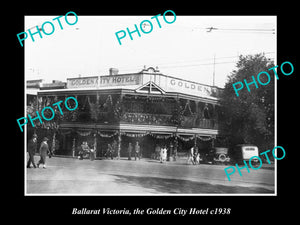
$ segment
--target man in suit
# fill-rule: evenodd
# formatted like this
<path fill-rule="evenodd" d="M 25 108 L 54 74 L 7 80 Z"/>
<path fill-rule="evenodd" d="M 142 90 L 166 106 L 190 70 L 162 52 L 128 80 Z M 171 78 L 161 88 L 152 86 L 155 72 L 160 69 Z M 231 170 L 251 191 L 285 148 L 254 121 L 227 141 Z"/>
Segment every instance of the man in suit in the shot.
<path fill-rule="evenodd" d="M 36 167 L 34 160 L 34 156 L 37 148 L 37 136 L 35 133 L 32 138 L 28 143 L 27 150 L 29 155 L 29 159 L 27 163 L 27 168 L 31 168 L 30 166 L 31 162 L 33 166 L 35 169 Z"/>
<path fill-rule="evenodd" d="M 40 159 L 38 163 L 37 162 L 37 167 L 39 167 L 39 164 L 43 164 L 43 168 L 46 169 L 46 157 L 49 150 L 49 148 L 47 142 L 49 139 L 46 137 L 44 137 L 43 142 L 41 144 L 39 151 L 40 155 Z"/>

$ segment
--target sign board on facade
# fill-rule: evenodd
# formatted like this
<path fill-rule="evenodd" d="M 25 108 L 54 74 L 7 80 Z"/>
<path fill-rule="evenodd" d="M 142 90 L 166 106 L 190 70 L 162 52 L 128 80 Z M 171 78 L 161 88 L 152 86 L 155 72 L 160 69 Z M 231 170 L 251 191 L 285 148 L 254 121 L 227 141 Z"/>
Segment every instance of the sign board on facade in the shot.
<path fill-rule="evenodd" d="M 67 79 L 67 88 L 98 88 L 102 87 L 125 86 L 132 86 L 136 85 L 138 87 L 150 81 L 154 82 L 166 92 L 178 92 L 182 93 L 196 96 L 211 97 L 217 97 L 217 88 L 211 86 L 205 85 L 190 81 L 160 74 L 146 74 L 142 73 L 140 74 L 131 74 L 113 75 L 101 76 L 85 77 L 71 78 Z"/>
<path fill-rule="evenodd" d="M 68 78 L 67 81 L 67 88 L 94 88 L 98 87 L 98 76 L 94 76 L 96 77 L 90 77 Z"/>
<path fill-rule="evenodd" d="M 71 78 L 67 79 L 67 87 L 70 88 L 93 88 L 109 86 L 117 86 L 136 85 L 141 84 L 141 75 L 139 74 L 129 74 L 127 75 L 116 75 L 102 76 L 76 78 Z"/>
<path fill-rule="evenodd" d="M 139 74 L 129 74 L 127 75 L 117 75 L 101 76 L 100 79 L 99 86 L 119 86 L 132 85 L 136 85 L 141 84 L 141 75 Z"/>
<path fill-rule="evenodd" d="M 203 96 L 210 96 L 214 95 L 216 91 L 215 88 L 197 83 L 179 79 L 168 77 L 167 82 L 167 86 L 169 90 L 166 91 L 179 91 L 187 94 Z"/>

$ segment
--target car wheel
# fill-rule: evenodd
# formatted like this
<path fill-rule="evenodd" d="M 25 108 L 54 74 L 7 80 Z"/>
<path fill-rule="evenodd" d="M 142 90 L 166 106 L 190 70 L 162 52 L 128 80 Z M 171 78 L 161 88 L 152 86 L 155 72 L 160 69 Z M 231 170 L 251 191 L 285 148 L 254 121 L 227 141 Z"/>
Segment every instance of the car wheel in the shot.
<path fill-rule="evenodd" d="M 225 154 L 221 154 L 218 156 L 218 160 L 223 163 L 226 161 L 226 155 Z"/>

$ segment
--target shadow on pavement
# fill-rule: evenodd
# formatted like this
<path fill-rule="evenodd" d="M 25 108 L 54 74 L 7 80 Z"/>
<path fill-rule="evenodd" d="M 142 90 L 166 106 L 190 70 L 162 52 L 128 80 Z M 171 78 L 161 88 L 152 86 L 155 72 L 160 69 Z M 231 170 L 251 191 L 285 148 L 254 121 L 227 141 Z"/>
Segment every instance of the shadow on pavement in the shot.
<path fill-rule="evenodd" d="M 149 189 L 152 189 L 159 193 L 168 194 L 205 194 L 209 193 L 214 194 L 212 193 L 225 194 L 233 194 L 231 193 L 244 194 L 252 193 L 254 194 L 267 193 L 269 194 L 274 193 L 273 191 L 268 189 L 257 187 L 245 187 L 235 186 L 215 185 L 207 183 L 190 181 L 177 179 L 171 179 L 151 177 L 141 177 L 133 176 L 117 175 L 113 175 L 117 177 L 117 182 L 127 184 L 138 186 Z"/>

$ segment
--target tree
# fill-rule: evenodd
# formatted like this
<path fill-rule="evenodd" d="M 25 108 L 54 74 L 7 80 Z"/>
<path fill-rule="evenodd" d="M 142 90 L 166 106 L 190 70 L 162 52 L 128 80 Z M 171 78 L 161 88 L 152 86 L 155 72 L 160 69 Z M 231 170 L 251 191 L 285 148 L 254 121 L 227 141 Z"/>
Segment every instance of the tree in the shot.
<path fill-rule="evenodd" d="M 275 146 L 274 145 L 274 82 L 275 76 L 273 71 L 267 70 L 275 65 L 273 62 L 268 61 L 266 57 L 262 54 L 257 54 L 255 55 L 240 56 L 239 61 L 236 66 L 238 70 L 233 70 L 229 76 L 223 92 L 222 91 L 220 102 L 223 113 L 223 122 L 220 127 L 220 132 L 228 136 L 230 145 L 245 143 L 257 145 L 262 151 Z M 257 80 L 257 74 L 263 71 L 265 71 L 269 73 L 271 79 L 269 83 L 264 86 L 259 84 Z M 236 95 L 232 85 L 239 81 L 244 83 L 244 88 L 239 92 L 239 96 Z M 258 85 L 257 89 L 254 84 L 249 86 L 251 92 L 248 92 L 244 79 L 249 83 L 253 81 L 252 76 L 255 78 Z M 268 79 L 267 75 L 262 75 L 259 80 L 263 83 L 267 83 Z"/>

